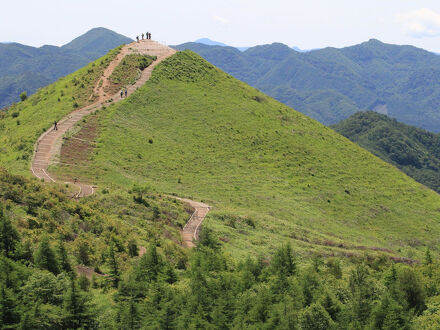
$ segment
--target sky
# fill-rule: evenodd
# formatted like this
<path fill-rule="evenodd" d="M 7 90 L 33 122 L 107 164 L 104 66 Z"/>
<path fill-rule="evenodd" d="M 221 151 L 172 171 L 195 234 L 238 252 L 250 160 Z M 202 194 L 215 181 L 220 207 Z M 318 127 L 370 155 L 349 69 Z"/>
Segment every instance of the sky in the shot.
<path fill-rule="evenodd" d="M 375 38 L 387 43 L 412 45 L 436 52 L 440 52 L 440 0 L 434 0 L 275 0 L 175 0 L 171 1 L 163 0 L 148 1 L 142 0 L 31 0 L 13 1 L 1 0 L 0 21 L 0 42 L 17 42 L 33 46 L 48 44 L 61 46 L 94 27 L 105 27 L 132 38 L 143 32 L 150 31 L 153 35 L 153 39 L 168 45 L 178 44 L 206 37 L 230 45 L 243 47 L 278 42 L 304 49 L 322 48 L 327 46 L 342 47 L 353 45 Z"/>

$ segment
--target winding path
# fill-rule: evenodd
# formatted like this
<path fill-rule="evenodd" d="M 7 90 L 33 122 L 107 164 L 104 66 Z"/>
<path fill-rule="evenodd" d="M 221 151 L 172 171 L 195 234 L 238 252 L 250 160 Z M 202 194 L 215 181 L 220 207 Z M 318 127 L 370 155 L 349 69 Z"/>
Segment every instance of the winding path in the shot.
<path fill-rule="evenodd" d="M 204 219 L 207 214 L 211 208 L 210 206 L 201 202 L 198 202 L 188 199 L 181 198 L 177 197 L 173 197 L 188 204 L 194 209 L 194 212 L 186 224 L 183 229 L 182 234 L 183 243 L 188 247 L 195 247 L 194 241 L 198 240 L 200 232 L 201 227 L 200 226 Z"/>
<path fill-rule="evenodd" d="M 176 53 L 174 49 L 160 44 L 152 40 L 143 40 L 139 42 L 134 42 L 123 47 L 118 55 L 111 61 L 109 65 L 104 71 L 103 75 L 94 88 L 93 94 L 98 96 L 98 100 L 92 104 L 74 111 L 58 122 L 58 130 L 50 129 L 41 135 L 34 146 L 34 154 L 31 165 L 31 170 L 34 176 L 46 182 L 57 182 L 56 178 L 49 173 L 48 169 L 49 165 L 55 163 L 60 154 L 62 144 L 63 136 L 79 122 L 82 118 L 91 114 L 104 106 L 120 101 L 119 92 L 113 95 L 107 95 L 105 91 L 110 84 L 109 78 L 114 70 L 126 55 L 133 54 L 139 54 L 157 56 L 157 60 L 141 72 L 141 75 L 134 85 L 127 87 L 128 95 L 132 94 L 136 90 L 144 84 L 150 77 L 155 66 L 168 57 Z M 194 210 L 194 212 L 185 226 L 182 231 L 182 237 L 184 245 L 188 247 L 195 247 L 194 240 L 198 239 L 201 224 L 211 207 L 203 203 L 181 198 L 173 197 L 189 204 Z M 75 198 L 86 197 L 95 193 L 94 186 L 83 182 L 64 182 L 77 187 L 77 192 L 74 196 Z"/>
<path fill-rule="evenodd" d="M 62 144 L 62 137 L 84 117 L 89 115 L 106 105 L 117 102 L 121 100 L 119 93 L 112 95 L 105 94 L 106 87 L 110 84 L 109 78 L 113 71 L 127 54 L 139 54 L 157 56 L 157 60 L 153 62 L 150 66 L 143 70 L 139 79 L 132 85 L 127 88 L 129 95 L 145 83 L 151 76 L 153 69 L 157 65 L 163 60 L 174 54 L 176 51 L 168 47 L 151 40 L 143 40 L 138 43 L 134 42 L 123 47 L 118 55 L 113 59 L 105 70 L 102 77 L 97 83 L 94 89 L 94 94 L 98 96 L 98 100 L 92 104 L 74 111 L 58 122 L 58 130 L 50 129 L 41 135 L 34 146 L 34 156 L 31 165 L 31 170 L 34 176 L 47 182 L 56 182 L 56 178 L 48 172 L 49 165 L 53 164 L 59 156 Z M 94 188 L 92 185 L 80 182 L 66 182 L 72 185 L 76 186 L 78 191 L 75 197 L 84 197 L 94 194 Z"/>

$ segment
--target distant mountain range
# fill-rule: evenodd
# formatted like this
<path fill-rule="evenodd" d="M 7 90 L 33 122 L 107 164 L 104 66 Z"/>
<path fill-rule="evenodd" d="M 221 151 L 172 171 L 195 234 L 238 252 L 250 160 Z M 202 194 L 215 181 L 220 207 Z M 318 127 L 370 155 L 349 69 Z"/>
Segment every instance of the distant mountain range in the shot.
<path fill-rule="evenodd" d="M 0 43 L 0 108 L 7 106 L 14 102 L 19 100 L 19 94 L 23 91 L 31 94 L 41 87 L 53 82 L 62 76 L 64 76 L 80 68 L 92 61 L 98 58 L 119 45 L 131 42 L 132 40 L 126 37 L 104 28 L 95 28 L 65 45 L 61 47 L 47 45 L 37 48 L 15 43 Z"/>
<path fill-rule="evenodd" d="M 423 184 L 440 193 L 440 135 L 429 132 L 425 130 L 400 123 L 384 115 L 369 111 L 358 113 L 335 125 L 332 128 L 377 156 L 399 168 L 408 175 Z"/>
<path fill-rule="evenodd" d="M 175 46 L 178 50 L 191 49 L 226 72 L 274 97 L 280 101 L 328 125 L 334 124 L 359 111 L 372 110 L 396 118 L 400 121 L 435 132 L 440 132 L 440 57 L 436 54 L 411 46 L 401 46 L 386 44 L 374 39 L 361 44 L 340 49 L 328 48 L 306 51 L 279 43 L 250 47 L 235 48 L 220 42 L 204 38 L 193 42 Z M 18 96 L 23 90 L 31 94 L 37 89 L 54 81 L 60 77 L 72 72 L 104 54 L 109 50 L 121 44 L 131 42 L 131 39 L 104 28 L 95 28 L 62 47 L 48 46 L 37 48 L 14 43 L 0 43 L 0 108 L 19 100 Z"/>
<path fill-rule="evenodd" d="M 234 46 L 230 46 L 224 43 L 212 40 L 208 38 L 202 38 L 195 41 L 193 42 L 211 46 L 217 46 L 228 47 L 232 47 Z M 292 49 L 298 52 L 307 52 L 311 51 L 311 50 L 307 50 L 299 48 L 300 47 L 293 46 Z M 241 51 L 245 51 L 251 47 L 233 47 L 235 48 Z M 312 50 L 316 50 L 317 49 L 312 49 Z"/>
<path fill-rule="evenodd" d="M 424 128 L 436 132 L 440 132 L 440 57 L 433 53 L 411 46 L 389 45 L 373 39 L 365 43 L 340 49 L 334 48 L 327 48 L 305 52 L 299 52 L 281 43 L 252 47 L 243 52 L 233 47 L 216 45 L 212 46 L 199 43 L 186 43 L 174 47 L 179 50 L 191 49 L 215 65 L 237 78 L 261 90 L 282 102 L 328 125 L 334 124 L 359 111 L 371 110 L 388 115 L 408 124 Z"/>

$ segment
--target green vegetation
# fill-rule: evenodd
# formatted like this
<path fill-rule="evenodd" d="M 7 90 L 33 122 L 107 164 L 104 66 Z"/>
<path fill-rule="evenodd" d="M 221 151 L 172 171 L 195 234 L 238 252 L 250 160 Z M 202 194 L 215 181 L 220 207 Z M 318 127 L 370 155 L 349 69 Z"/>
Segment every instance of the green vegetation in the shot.
<path fill-rule="evenodd" d="M 50 46 L 44 46 L 37 48 L 14 43 L 8 44 L 0 44 L 0 108 L 8 106 L 15 102 L 19 101 L 19 95 L 22 91 L 26 91 L 28 95 L 32 94 L 40 88 L 49 84 L 61 77 L 69 74 L 77 70 L 100 57 L 104 55 L 110 50 L 120 45 L 130 43 L 132 40 L 107 29 L 101 28 L 95 28 L 62 47 Z"/>
<path fill-rule="evenodd" d="M 0 164 L 17 173 L 24 174 L 29 174 L 29 165 L 33 152 L 33 147 L 38 138 L 43 132 L 52 127 L 54 121 L 59 120 L 77 108 L 91 103 L 97 98 L 93 94 L 93 89 L 101 77 L 104 70 L 121 49 L 117 48 L 100 59 L 64 78 L 59 79 L 56 83 L 41 89 L 24 101 L 10 107 L 7 112 L 0 113 Z"/>
<path fill-rule="evenodd" d="M 180 229 L 187 220 L 188 212 L 175 200 L 162 196 L 144 186 L 141 198 L 136 187 L 132 192 L 111 191 L 101 195 L 79 201 L 69 199 L 63 187 L 43 185 L 35 179 L 30 180 L 10 174 L 0 167 L 0 322 L 2 329 L 16 328 L 17 324 L 26 329 L 51 329 L 88 327 L 96 328 L 98 317 L 102 311 L 112 310 L 111 296 L 119 275 L 126 272 L 138 258 L 139 253 L 145 250 L 145 246 L 157 246 L 170 268 L 186 266 L 187 254 L 176 242 L 180 242 Z M 76 273 L 82 274 L 78 279 Z"/>
<path fill-rule="evenodd" d="M 111 106 L 97 115 L 100 123 L 99 135 L 89 166 L 80 168 L 78 173 L 103 187 L 111 185 L 131 187 L 135 181 L 146 182 L 160 191 L 198 199 L 214 206 L 203 224 L 216 232 L 228 252 L 235 256 L 258 255 L 271 255 L 282 241 L 290 241 L 296 252 L 301 255 L 327 254 L 354 256 L 366 253 L 394 257 L 419 258 L 427 246 L 437 255 L 438 249 L 436 237 L 440 230 L 439 196 L 333 131 L 279 103 L 217 69 L 193 53 L 179 52 L 156 67 L 150 80 L 128 99 Z M 55 171 L 65 171 L 62 166 Z"/>
<path fill-rule="evenodd" d="M 192 52 L 180 52 L 158 65 L 149 81 L 129 98 L 103 109 L 81 123 L 77 130 L 94 142 L 76 166 L 50 168 L 52 172 L 79 176 L 100 185 L 95 195 L 77 201 L 69 198 L 68 186 L 43 183 L 14 174 L 30 175 L 28 168 L 34 142 L 42 132 L 73 109 L 90 102 L 92 88 L 117 50 L 100 60 L 29 97 L 0 115 L 0 163 L 9 170 L 0 169 L 0 324 L 5 328 L 36 329 L 180 329 L 184 328 L 259 329 L 412 329 L 435 328 L 439 326 L 440 277 L 439 252 L 436 238 L 440 231 L 439 195 L 428 189 L 330 129 L 283 105 L 217 69 Z M 213 206 L 204 223 L 198 246 L 192 250 L 182 248 L 180 232 L 191 212 L 169 194 L 203 200 Z"/>
<path fill-rule="evenodd" d="M 329 47 L 304 53 L 297 52 L 285 45 L 277 43 L 249 48 L 243 52 L 231 47 L 208 46 L 196 43 L 188 43 L 174 47 L 179 50 L 190 49 L 196 52 L 212 63 L 235 77 L 256 87 L 280 101 L 327 125 L 334 124 L 357 112 L 367 109 L 381 111 L 407 124 L 424 128 L 436 132 L 440 131 L 440 115 L 438 111 L 438 105 L 440 101 L 440 56 L 411 46 L 400 46 L 383 43 L 375 39 L 364 43 L 350 47 L 339 49 Z"/>
<path fill-rule="evenodd" d="M 25 101 L 27 98 L 27 93 L 26 92 L 22 92 L 20 95 L 20 99 L 21 101 Z"/>
<path fill-rule="evenodd" d="M 177 261 L 171 245 L 165 241 L 152 239 L 141 257 L 128 257 L 124 244 L 126 240 L 126 219 L 117 220 L 118 225 L 103 215 L 109 213 L 105 207 L 96 207 L 101 201 L 96 197 L 78 202 L 67 200 L 60 191 L 7 173 L 0 170 L 0 200 L 5 207 L 0 208 L 0 318 L 2 328 L 39 329 L 183 329 L 265 329 L 410 329 L 437 328 L 440 322 L 438 303 L 440 295 L 440 265 L 431 258 L 428 249 L 423 264 L 414 266 L 392 263 L 386 258 L 323 259 L 319 258 L 303 260 L 286 244 L 277 248 L 271 260 L 250 258 L 240 261 L 231 260 L 222 250 L 216 237 L 208 230 L 202 230 L 200 242 L 185 260 L 186 254 Z M 78 240 L 99 255 L 93 267 L 71 267 L 79 261 L 75 244 Z M 40 227 L 28 228 L 30 217 L 39 221 Z M 57 237 L 55 245 L 49 240 L 48 235 Z M 35 203 L 35 197 L 41 198 L 42 204 Z M 107 240 L 105 246 L 98 243 Z"/>
<path fill-rule="evenodd" d="M 106 263 L 108 247 L 111 242 L 116 249 L 115 253 L 120 269 L 125 270 L 130 260 L 129 255 L 135 256 L 133 244 L 139 248 L 153 242 L 167 251 L 168 257 L 178 262 L 179 258 L 185 258 L 183 251 L 176 243 L 181 241 L 179 229 L 183 227 L 188 218 L 188 213 L 182 205 L 175 200 L 159 194 L 146 186 L 141 186 L 144 192 L 140 195 L 138 185 L 128 191 L 108 189 L 99 195 L 77 201 L 68 198 L 65 187 L 56 186 L 50 187 L 44 186 L 35 179 L 29 180 L 19 176 L 12 175 L 0 168 L 0 205 L 5 214 L 13 223 L 18 231 L 16 235 L 11 229 L 6 230 L 14 234 L 1 235 L 0 239 L 16 240 L 19 235 L 26 246 L 28 258 L 37 266 L 57 274 L 62 269 L 66 269 L 66 264 L 76 265 L 80 264 L 105 273 L 111 270 Z M 10 257 L 13 244 L 0 242 L 2 248 Z M 65 256 L 63 261 L 54 261 L 55 249 Z"/>
<path fill-rule="evenodd" d="M 440 193 L 440 136 L 419 128 L 406 125 L 384 115 L 378 114 L 370 111 L 358 113 L 343 121 L 331 127 L 335 130 L 374 154 L 397 167 L 420 183 L 424 184 L 434 190 Z"/>
<path fill-rule="evenodd" d="M 111 86 L 105 91 L 112 95 L 122 88 L 125 88 L 129 85 L 133 85 L 139 77 L 141 71 L 150 65 L 156 58 L 151 56 L 145 55 L 133 54 L 135 55 L 127 55 L 121 62 L 114 70 L 110 77 Z"/>

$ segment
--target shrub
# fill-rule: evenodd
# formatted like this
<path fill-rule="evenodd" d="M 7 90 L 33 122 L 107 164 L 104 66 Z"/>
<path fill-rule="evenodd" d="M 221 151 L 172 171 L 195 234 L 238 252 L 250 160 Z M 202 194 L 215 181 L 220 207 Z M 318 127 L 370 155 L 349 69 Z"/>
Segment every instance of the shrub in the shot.
<path fill-rule="evenodd" d="M 21 101 L 25 101 L 27 98 L 27 94 L 24 90 L 20 95 L 21 96 L 19 96 Z"/>

